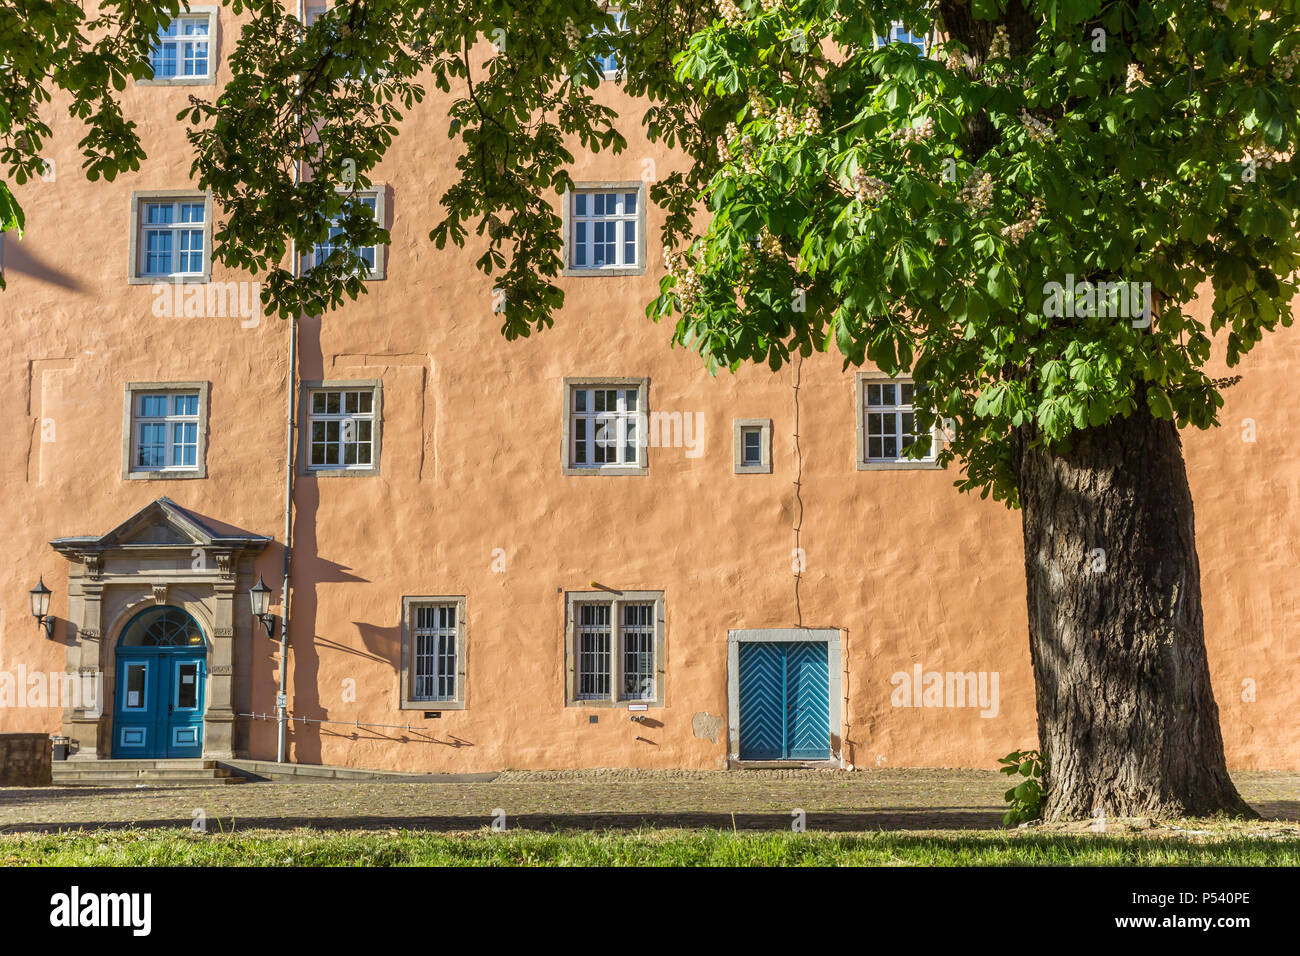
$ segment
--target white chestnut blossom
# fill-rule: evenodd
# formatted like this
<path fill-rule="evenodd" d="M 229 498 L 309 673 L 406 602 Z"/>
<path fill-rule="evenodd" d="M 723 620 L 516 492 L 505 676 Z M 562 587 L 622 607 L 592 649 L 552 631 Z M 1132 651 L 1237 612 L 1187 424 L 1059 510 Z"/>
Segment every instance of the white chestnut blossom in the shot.
<path fill-rule="evenodd" d="M 990 174 L 986 172 L 982 173 L 972 173 L 959 191 L 958 198 L 972 212 L 986 210 L 992 206 L 993 181 Z"/>
<path fill-rule="evenodd" d="M 746 20 L 745 15 L 733 0 L 718 0 L 717 6 L 719 14 L 727 25 L 732 27 L 737 26 Z"/>
<path fill-rule="evenodd" d="M 999 24 L 996 29 L 995 34 L 990 44 L 988 52 L 988 59 L 995 59 L 1010 57 L 1010 42 L 1005 24 Z"/>
<path fill-rule="evenodd" d="M 1031 140 L 1041 144 L 1055 139 L 1055 134 L 1050 125 L 1022 109 L 1019 117 Z"/>
<path fill-rule="evenodd" d="M 1018 244 L 1038 223 L 1043 210 L 1042 200 L 1035 198 L 1027 217 L 1000 229 L 1000 235 L 1013 244 Z"/>
<path fill-rule="evenodd" d="M 883 181 L 866 173 L 863 169 L 859 168 L 855 173 L 853 178 L 854 186 L 854 196 L 858 202 L 869 205 L 879 202 L 885 195 L 889 186 Z"/>
<path fill-rule="evenodd" d="M 682 313 L 689 312 L 697 304 L 703 291 L 702 284 L 695 265 L 687 256 L 675 254 L 665 248 L 664 259 L 668 274 L 676 280 L 675 287 Z"/>
<path fill-rule="evenodd" d="M 1279 78 L 1286 80 L 1290 80 L 1297 66 L 1300 65 L 1300 47 L 1296 47 L 1286 53 L 1282 57 L 1277 71 Z"/>
<path fill-rule="evenodd" d="M 1274 163 L 1274 156 L 1272 152 L 1263 147 L 1248 147 L 1245 151 L 1242 161 L 1242 165 L 1254 165 L 1267 169 L 1271 169 Z"/>
<path fill-rule="evenodd" d="M 900 140 L 905 144 L 922 140 L 927 140 L 933 137 L 935 129 L 933 118 L 927 116 L 917 124 L 906 128 L 894 130 L 891 134 L 891 139 Z"/>
<path fill-rule="evenodd" d="M 780 240 L 764 226 L 758 238 L 758 246 L 760 253 L 766 256 L 777 258 L 784 257 L 784 252 L 782 248 Z"/>

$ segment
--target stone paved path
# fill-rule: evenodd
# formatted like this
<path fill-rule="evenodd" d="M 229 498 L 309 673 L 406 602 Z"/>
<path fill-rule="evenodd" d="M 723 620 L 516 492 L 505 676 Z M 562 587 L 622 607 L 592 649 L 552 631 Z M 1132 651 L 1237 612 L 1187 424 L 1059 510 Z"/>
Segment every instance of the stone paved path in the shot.
<path fill-rule="evenodd" d="M 876 830 L 961 830 L 998 828 L 1007 778 L 992 771 L 875 769 L 851 773 L 832 771 L 738 771 L 734 772 L 634 771 L 506 772 L 490 783 L 262 783 L 206 788 L 0 788 L 0 833 L 102 827 L 189 827 L 197 808 L 206 814 L 208 829 L 285 829 L 304 826 L 325 829 L 397 829 L 476 830 L 490 823 L 495 809 L 505 810 L 510 828 L 704 827 L 765 829 L 789 827 L 793 808 L 806 810 L 809 829 L 847 831 Z M 1244 796 L 1268 820 L 1300 821 L 1300 772 L 1244 772 L 1233 775 Z"/>

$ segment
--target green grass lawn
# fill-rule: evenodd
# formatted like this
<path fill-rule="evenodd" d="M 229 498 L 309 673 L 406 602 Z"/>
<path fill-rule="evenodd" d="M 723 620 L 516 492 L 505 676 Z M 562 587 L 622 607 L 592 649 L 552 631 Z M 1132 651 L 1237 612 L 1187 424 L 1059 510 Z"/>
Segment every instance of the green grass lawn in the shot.
<path fill-rule="evenodd" d="M 744 866 L 1181 865 L 1275 866 L 1300 864 L 1300 839 L 1227 835 L 1207 837 L 974 832 L 919 834 L 738 833 L 718 830 L 649 830 L 596 833 L 579 831 L 442 833 L 409 831 L 256 831 L 228 834 L 155 829 L 151 830 L 78 831 L 55 834 L 13 834 L 0 836 L 0 866 L 231 866 Z"/>

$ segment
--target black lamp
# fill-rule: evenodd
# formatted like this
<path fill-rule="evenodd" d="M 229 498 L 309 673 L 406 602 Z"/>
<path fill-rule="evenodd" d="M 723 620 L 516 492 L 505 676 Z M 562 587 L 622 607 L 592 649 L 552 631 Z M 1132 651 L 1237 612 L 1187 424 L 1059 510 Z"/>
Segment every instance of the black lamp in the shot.
<path fill-rule="evenodd" d="M 42 576 L 37 587 L 30 590 L 31 612 L 40 627 L 44 628 L 47 638 L 53 639 L 54 621 L 49 615 L 50 600 L 52 592 L 44 585 Z"/>
<path fill-rule="evenodd" d="M 275 616 L 268 612 L 271 591 L 264 583 L 260 575 L 257 582 L 249 591 L 252 614 L 262 622 L 268 637 L 274 637 Z"/>

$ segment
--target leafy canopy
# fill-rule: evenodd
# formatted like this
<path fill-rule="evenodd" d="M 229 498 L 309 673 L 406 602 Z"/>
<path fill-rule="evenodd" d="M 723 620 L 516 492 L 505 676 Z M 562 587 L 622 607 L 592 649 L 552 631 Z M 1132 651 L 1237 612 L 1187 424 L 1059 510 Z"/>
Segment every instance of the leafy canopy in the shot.
<path fill-rule="evenodd" d="M 1280 323 L 1288 325 L 1300 250 L 1295 141 L 1300 82 L 1292 76 L 1300 50 L 1293 4 L 1128 3 L 1085 0 L 934 5 L 944 39 L 931 59 L 909 44 L 875 44 L 889 19 L 901 19 L 919 34 L 929 25 L 914 4 L 810 2 L 742 5 L 736 15 L 697 34 L 677 65 L 683 79 L 706 80 L 712 96 L 748 95 L 706 191 L 710 222 L 666 281 L 652 314 L 679 313 L 676 337 L 719 362 L 767 361 L 776 369 L 793 352 L 836 347 L 850 364 L 870 360 L 888 372 L 909 371 L 934 403 L 922 426 L 946 419 L 952 440 L 944 458 L 963 458 L 964 486 L 1015 501 L 1010 436 L 1021 428 L 1032 443 L 1067 444 L 1072 432 L 1131 414 L 1142 402 L 1154 416 L 1203 427 L 1213 424 L 1223 398 L 1204 370 L 1214 334 L 1225 329 L 1229 365 Z M 1086 281 L 1136 283 L 1136 309 L 1117 298 L 1105 310 L 1054 298 L 1051 287 Z M 1189 310 L 1198 285 L 1208 280 L 1214 288 L 1208 324 Z M 1145 282 L 1155 314 L 1141 314 Z"/>
<path fill-rule="evenodd" d="M 82 4 L 62 0 L 14 0 L 0 4 L 0 177 L 0 233 L 13 230 L 20 238 L 25 224 L 23 212 L 5 179 L 21 184 L 44 173 L 46 160 L 40 154 L 52 131 L 41 115 L 57 91 L 69 97 L 69 114 L 83 122 L 87 131 L 78 144 L 88 178 L 113 180 L 120 171 L 137 169 L 145 157 L 138 140 L 135 123 L 125 119 L 115 95 L 125 89 L 128 79 L 151 79 L 153 74 L 146 57 L 159 30 L 172 20 L 182 5 L 176 0 L 143 3 L 136 0 L 102 0 L 93 16 L 87 14 Z"/>
<path fill-rule="evenodd" d="M 212 190 L 222 214 L 213 252 L 221 263 L 262 275 L 266 308 L 290 315 L 333 310 L 366 290 L 349 249 L 297 275 L 288 253 L 323 240 L 336 223 L 355 247 L 389 238 L 355 202 L 430 83 L 451 96 L 447 128 L 457 170 L 430 239 L 482 249 L 478 265 L 504 293 L 503 333 L 511 339 L 550 325 L 561 306 L 562 235 L 556 197 L 569 188 L 573 149 L 624 151 L 619 116 L 599 101 L 600 57 L 614 53 L 652 139 L 677 149 L 678 167 L 656 171 L 650 196 L 666 213 L 663 235 L 670 270 L 648 314 L 676 318 L 673 340 L 700 352 L 712 368 L 756 361 L 777 369 L 794 355 L 835 348 L 849 365 L 871 361 L 888 372 L 909 371 L 930 403 L 918 416 L 922 430 L 941 420 L 952 429 L 942 460 L 962 462 L 961 486 L 1015 501 L 1010 438 L 1065 446 L 1073 433 L 1143 409 L 1183 425 L 1212 426 L 1223 397 L 1204 369 L 1220 331 L 1230 365 L 1291 314 L 1300 242 L 1296 142 L 1300 49 L 1295 0 L 1258 3 L 1235 0 L 966 0 L 929 3 L 845 0 L 716 0 L 716 6 L 649 0 L 623 2 L 624 28 L 596 1 L 342 0 L 306 29 L 279 0 L 230 0 L 230 10 L 249 16 L 229 54 L 230 84 L 186 108 L 197 183 Z M 36 172 L 45 86 L 62 84 L 92 131 L 82 143 L 91 176 L 139 166 L 139 146 L 110 93 L 148 72 L 140 51 L 177 6 L 119 2 L 92 23 L 70 2 L 15 3 L 0 8 L 1 160 L 17 181 Z M 909 43 L 879 43 L 896 20 L 920 36 L 937 27 L 940 43 L 929 58 Z M 1114 282 L 1124 298 L 1061 297 L 1059 289 Z M 0 225 L 21 225 L 21 212 L 0 182 Z M 1189 313 L 1197 287 L 1212 286 L 1208 322 Z"/>

